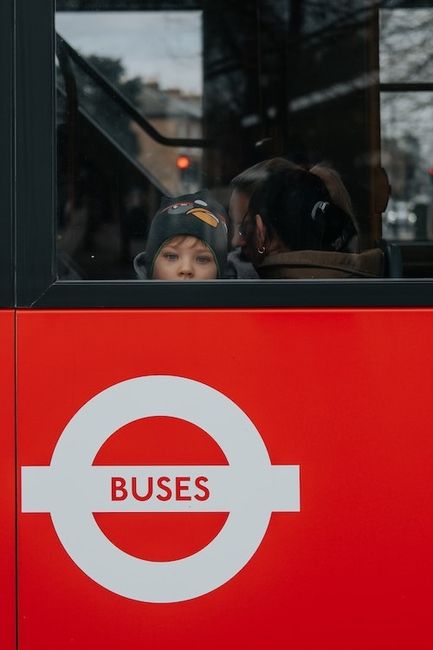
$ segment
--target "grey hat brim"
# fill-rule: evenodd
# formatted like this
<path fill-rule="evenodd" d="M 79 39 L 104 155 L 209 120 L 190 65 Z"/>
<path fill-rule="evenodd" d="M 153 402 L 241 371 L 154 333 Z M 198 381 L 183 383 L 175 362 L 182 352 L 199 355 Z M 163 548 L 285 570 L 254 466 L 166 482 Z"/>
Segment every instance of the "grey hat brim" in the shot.
<path fill-rule="evenodd" d="M 144 280 L 148 279 L 146 267 L 146 256 L 145 252 L 140 252 L 134 257 L 133 263 L 134 269 L 138 279 L 142 279 Z"/>

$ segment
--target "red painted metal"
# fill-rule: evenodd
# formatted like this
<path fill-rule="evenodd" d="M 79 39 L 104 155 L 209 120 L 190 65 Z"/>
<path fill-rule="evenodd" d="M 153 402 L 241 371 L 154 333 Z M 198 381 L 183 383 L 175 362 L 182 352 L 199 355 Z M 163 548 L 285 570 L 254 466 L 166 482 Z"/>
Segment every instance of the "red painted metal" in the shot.
<path fill-rule="evenodd" d="M 15 363 L 14 328 L 14 311 L 0 310 L 0 470 L 2 488 L 0 492 L 0 511 L 1 515 L 0 540 L 0 646 L 3 650 L 13 650 L 16 646 L 16 545 L 15 524 L 16 520 L 15 481 L 15 393 L 14 367 Z"/>
<path fill-rule="evenodd" d="M 273 513 L 265 538 L 248 564 L 230 581 L 203 596 L 179 603 L 151 604 L 120 596 L 95 583 L 71 560 L 55 532 L 48 512 L 19 514 L 19 614 L 20 650 L 71 648 L 140 649 L 152 644 L 162 649 L 279 648 L 354 650 L 369 648 L 429 648 L 431 643 L 431 586 L 433 582 L 433 448 L 432 423 L 433 310 L 310 310 L 205 311 L 72 311 L 20 312 L 18 318 L 18 437 L 20 466 L 49 465 L 53 450 L 66 424 L 89 399 L 116 383 L 139 376 L 166 375 L 186 377 L 204 383 L 229 397 L 249 416 L 263 438 L 273 464 L 299 464 L 301 475 L 301 511 Z M 208 543 L 224 525 L 226 513 L 105 514 L 94 515 L 105 535 L 128 554 L 162 562 L 191 554 Z M 222 450 L 202 431 L 182 422 L 159 418 L 125 426 L 104 445 L 94 461 L 98 465 L 177 464 L 226 464 Z"/>

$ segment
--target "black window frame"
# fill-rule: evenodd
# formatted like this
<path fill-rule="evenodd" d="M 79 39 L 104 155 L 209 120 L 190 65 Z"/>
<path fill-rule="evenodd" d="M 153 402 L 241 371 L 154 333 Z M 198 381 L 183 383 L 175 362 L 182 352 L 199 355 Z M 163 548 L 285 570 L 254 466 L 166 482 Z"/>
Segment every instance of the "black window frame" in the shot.
<path fill-rule="evenodd" d="M 2 99 L 0 103 L 0 307 L 9 307 L 15 304 L 14 249 L 14 170 L 15 166 L 14 155 L 14 123 L 13 119 L 14 105 L 14 74 L 15 70 L 14 53 L 14 25 L 15 21 L 13 0 L 6 0 L 0 3 L 0 87 L 2 91 Z"/>
<path fill-rule="evenodd" d="M 165 283 L 134 280 L 104 281 L 63 281 L 56 278 L 55 207 L 55 95 L 54 38 L 55 0 L 3 0 L 0 17 L 7 19 L 0 23 L 2 47 L 6 55 L 5 64 L 10 70 L 0 69 L 2 86 L 10 89 L 10 99 L 5 110 L 5 120 L 0 120 L 0 137 L 7 142 L 10 136 L 15 144 L 2 153 L 4 168 L 1 184 L 13 188 L 13 192 L 0 192 L 0 206 L 6 215 L 13 214 L 14 220 L 4 219 L 1 245 L 2 263 L 9 262 L 5 286 L 1 285 L 1 305 L 28 308 L 182 308 L 363 307 L 433 307 L 433 279 L 329 280 L 235 280 L 182 283 Z M 15 128 L 7 132 L 7 122 L 12 123 L 12 104 L 15 109 Z M 14 273 L 13 230 L 16 234 L 16 277 Z M 15 23 L 15 35 L 8 37 L 11 21 Z M 11 70 L 16 77 L 13 89 Z"/>

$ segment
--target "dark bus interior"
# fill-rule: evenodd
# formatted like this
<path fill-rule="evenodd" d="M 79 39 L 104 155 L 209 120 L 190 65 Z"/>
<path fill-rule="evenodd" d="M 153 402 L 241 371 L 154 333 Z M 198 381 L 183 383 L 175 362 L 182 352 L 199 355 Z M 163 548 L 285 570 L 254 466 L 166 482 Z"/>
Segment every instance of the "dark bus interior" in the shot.
<path fill-rule="evenodd" d="M 404 93 L 418 100 L 424 115 L 433 90 L 433 70 L 421 49 L 414 64 L 423 74 L 393 80 L 381 71 L 381 34 L 392 24 L 392 12 L 412 12 L 421 18 L 412 29 L 420 34 L 433 24 L 432 2 L 368 2 L 364 0 L 315 2 L 306 0 L 196 1 L 57 0 L 56 53 L 57 223 L 58 277 L 63 280 L 135 278 L 131 259 L 144 247 L 149 223 L 163 195 L 175 195 L 206 187 L 227 206 L 231 179 L 251 164 L 278 155 L 306 166 L 324 161 L 339 171 L 350 193 L 361 228 L 361 244 L 364 249 L 379 244 L 385 252 L 387 277 L 433 277 L 433 175 L 433 169 L 427 170 L 416 136 L 386 137 L 385 111 L 405 114 Z M 131 75 L 114 47 L 112 56 L 99 52 L 96 33 L 94 51 L 84 51 L 63 28 L 62 17 L 131 16 L 132 21 L 139 11 L 144 16 L 159 13 L 163 30 L 164 20 L 176 22 L 176 15 L 195 15 L 196 32 L 193 37 L 200 45 L 198 92 L 187 92 L 179 79 L 179 87 L 165 87 L 157 77 Z M 399 33 L 389 35 L 390 50 Z M 394 101 L 390 110 L 383 102 Z"/>

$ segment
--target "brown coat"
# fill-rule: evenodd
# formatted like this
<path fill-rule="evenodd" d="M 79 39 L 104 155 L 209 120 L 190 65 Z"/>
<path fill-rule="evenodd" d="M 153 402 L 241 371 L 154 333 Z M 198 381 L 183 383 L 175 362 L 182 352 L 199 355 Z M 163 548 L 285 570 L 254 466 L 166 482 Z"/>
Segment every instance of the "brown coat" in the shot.
<path fill-rule="evenodd" d="M 372 249 L 357 253 L 348 253 L 312 250 L 300 251 L 289 251 L 266 256 L 263 261 L 257 268 L 260 278 L 265 279 L 328 279 L 351 278 L 374 278 L 383 277 L 383 269 L 384 263 L 382 250 L 378 249 Z"/>

